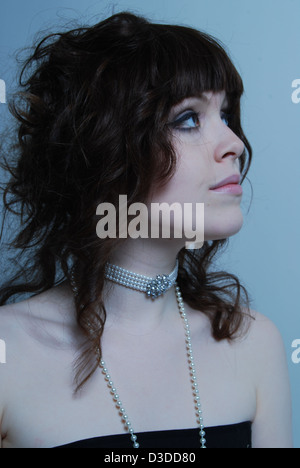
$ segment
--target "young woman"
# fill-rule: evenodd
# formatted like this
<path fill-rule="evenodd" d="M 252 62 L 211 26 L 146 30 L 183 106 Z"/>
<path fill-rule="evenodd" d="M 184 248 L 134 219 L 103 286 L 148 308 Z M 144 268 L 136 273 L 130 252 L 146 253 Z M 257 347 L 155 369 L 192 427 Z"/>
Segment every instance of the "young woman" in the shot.
<path fill-rule="evenodd" d="M 242 188 L 251 160 L 251 148 L 242 130 L 240 120 L 240 99 L 243 92 L 242 80 L 223 48 L 210 36 L 183 26 L 155 24 L 129 13 L 120 13 L 96 25 L 49 36 L 37 45 L 22 70 L 20 96 L 11 107 L 18 123 L 18 143 L 15 147 L 15 161 L 5 160 L 12 177 L 4 192 L 5 208 L 21 215 L 22 229 L 11 244 L 23 254 L 22 268 L 1 290 L 0 337 L 6 343 L 7 363 L 0 367 L 0 414 L 2 447 L 116 447 L 152 448 L 291 447 L 291 415 L 288 377 L 284 349 L 279 332 L 267 318 L 250 310 L 246 291 L 235 276 L 213 269 L 213 257 L 243 225 L 241 209 Z M 120 235 L 124 209 L 119 208 L 119 195 L 126 195 L 129 214 L 126 227 L 133 218 L 135 203 L 143 203 L 149 214 L 154 202 L 166 206 L 203 203 L 205 212 L 204 243 L 201 248 L 188 249 L 184 220 L 196 226 L 195 211 L 185 218 L 160 219 L 160 228 L 170 228 L 170 236 L 151 236 L 152 215 L 149 215 L 149 236 Z M 100 237 L 96 232 L 99 215 L 98 206 L 108 202 L 117 209 L 117 236 Z"/>

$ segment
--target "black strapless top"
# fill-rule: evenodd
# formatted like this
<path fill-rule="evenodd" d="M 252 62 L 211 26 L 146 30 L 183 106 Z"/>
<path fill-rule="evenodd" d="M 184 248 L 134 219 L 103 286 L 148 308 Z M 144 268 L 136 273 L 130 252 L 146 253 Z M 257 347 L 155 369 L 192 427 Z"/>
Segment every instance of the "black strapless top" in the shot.
<path fill-rule="evenodd" d="M 184 448 L 200 448 L 200 444 L 199 429 L 184 429 L 182 430 L 172 430 L 136 433 L 141 448 L 173 448 L 177 449 Z M 252 448 L 252 430 L 251 422 L 246 422 L 223 426 L 209 427 L 205 428 L 206 436 L 206 444 L 207 448 Z M 131 438 L 127 433 L 116 435 L 99 437 L 73 442 L 56 448 L 132 448 Z"/>

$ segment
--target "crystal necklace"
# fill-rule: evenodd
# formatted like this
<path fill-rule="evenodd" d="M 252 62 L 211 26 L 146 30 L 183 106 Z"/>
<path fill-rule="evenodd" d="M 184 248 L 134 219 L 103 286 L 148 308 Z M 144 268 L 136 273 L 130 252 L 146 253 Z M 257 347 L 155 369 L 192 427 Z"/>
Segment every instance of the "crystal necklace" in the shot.
<path fill-rule="evenodd" d="M 180 289 L 176 281 L 174 281 L 176 297 L 180 315 L 184 325 L 186 350 L 192 391 L 195 407 L 196 421 L 199 429 L 200 443 L 200 448 L 206 448 L 205 430 L 204 428 L 201 404 L 200 399 L 192 346 L 190 328 Z M 120 415 L 125 428 L 131 437 L 133 448 L 139 448 L 139 445 L 135 431 L 124 407 L 106 364 L 104 360 L 100 359 L 99 367 L 104 375 L 105 380 L 112 396 L 115 405 L 117 410 Z M 114 267 L 105 272 L 105 277 L 110 280 L 126 286 L 124 283 L 124 278 L 120 283 L 120 272 L 124 274 L 130 273 L 131 282 L 135 275 L 138 277 L 142 276 L 125 270 L 122 272 L 123 269 L 109 264 L 110 267 Z M 71 284 L 74 294 L 79 293 L 74 280 L 74 276 L 72 273 L 71 280 Z M 145 292 L 144 285 L 138 286 L 136 282 L 134 289 Z M 178 264 L 178 260 L 175 269 L 177 278 Z M 159 275 L 159 277 L 168 277 L 167 275 Z M 152 297 L 153 298 L 158 297 L 157 295 Z"/>

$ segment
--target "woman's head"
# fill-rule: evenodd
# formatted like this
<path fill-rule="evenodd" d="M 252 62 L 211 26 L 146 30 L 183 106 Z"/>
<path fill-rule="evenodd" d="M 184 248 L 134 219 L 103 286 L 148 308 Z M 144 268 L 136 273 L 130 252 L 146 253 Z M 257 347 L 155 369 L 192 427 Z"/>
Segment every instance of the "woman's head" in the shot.
<path fill-rule="evenodd" d="M 145 200 L 151 186 L 158 178 L 158 185 L 174 173 L 176 160 L 169 124 L 171 109 L 185 98 L 202 96 L 205 91 L 226 92 L 226 112 L 229 116 L 228 124 L 232 131 L 248 145 L 241 129 L 239 103 L 243 88 L 241 79 L 225 52 L 214 39 L 195 30 L 178 26 L 154 24 L 133 15 L 125 13 L 116 15 L 93 27 L 76 30 L 53 36 L 39 45 L 24 70 L 23 79 L 26 91 L 25 98 L 30 107 L 26 120 L 21 127 L 20 142 L 25 151 L 29 149 L 23 174 L 34 166 L 34 174 L 26 174 L 23 183 L 31 186 L 31 190 L 24 193 L 29 205 L 41 204 L 35 208 L 46 217 L 52 216 L 54 202 L 62 219 L 67 213 L 69 221 L 79 223 L 82 217 L 85 227 L 88 220 L 95 222 L 96 205 L 103 201 L 117 202 L 116 197 L 119 193 L 128 195 L 128 203 Z M 244 152 L 240 158 L 242 171 L 247 167 L 246 156 Z M 25 82 L 25 75 L 28 71 L 30 78 Z M 31 66 L 37 69 L 33 75 Z"/>
<path fill-rule="evenodd" d="M 95 305 L 105 307 L 100 298 L 104 280 L 104 266 L 119 239 L 100 239 L 96 236 L 96 209 L 101 202 L 109 202 L 118 207 L 119 194 L 127 194 L 128 204 L 147 201 L 154 188 L 163 190 L 176 174 L 183 146 L 193 152 L 199 141 L 192 132 L 180 132 L 176 111 L 183 102 L 188 103 L 189 110 L 205 109 L 207 116 L 227 144 L 224 155 L 231 153 L 231 168 L 226 158 L 226 169 L 209 172 L 209 184 L 213 184 L 231 174 L 233 169 L 245 178 L 251 158 L 251 149 L 241 129 L 240 116 L 240 100 L 243 90 L 241 78 L 224 50 L 214 38 L 193 29 L 172 25 L 154 24 L 129 13 L 120 13 L 96 25 L 49 36 L 38 44 L 24 66 L 20 81 L 23 91 L 11 108 L 19 123 L 16 167 L 11 168 L 12 178 L 5 192 L 5 202 L 8 209 L 18 203 L 23 217 L 23 230 L 14 241 L 14 245 L 25 250 L 35 246 L 35 253 L 29 266 L 32 272 L 31 282 L 2 290 L 2 304 L 10 296 L 22 290 L 34 292 L 47 289 L 57 282 L 70 277 L 70 267 L 75 263 L 79 293 L 77 297 L 78 323 L 92 340 L 94 326 L 95 341 L 99 339 L 99 323 L 103 326 L 104 320 L 96 311 Z M 180 257 L 182 286 L 187 298 L 193 295 L 184 284 L 184 277 L 193 274 L 193 262 L 204 289 L 206 273 L 211 258 L 223 241 L 217 241 L 212 244 L 207 242 L 198 253 L 183 252 Z M 195 125 L 195 116 L 190 116 L 190 120 L 179 125 Z M 191 99 L 198 100 L 191 107 Z M 202 102 L 206 97 L 211 104 Z M 207 149 L 210 142 L 204 140 Z M 220 324 L 220 319 L 216 324 L 216 331 Z"/>

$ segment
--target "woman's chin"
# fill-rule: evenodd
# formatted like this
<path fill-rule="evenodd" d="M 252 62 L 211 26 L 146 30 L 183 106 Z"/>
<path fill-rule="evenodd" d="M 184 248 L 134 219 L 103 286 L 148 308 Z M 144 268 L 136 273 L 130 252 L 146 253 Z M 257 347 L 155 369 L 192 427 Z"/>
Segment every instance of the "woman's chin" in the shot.
<path fill-rule="evenodd" d="M 233 236 L 238 233 L 241 229 L 243 225 L 244 218 L 241 212 L 230 218 L 224 219 L 219 218 L 215 223 L 205 222 L 204 227 L 205 225 L 205 232 L 204 234 L 205 240 L 216 240 L 225 239 Z"/>

